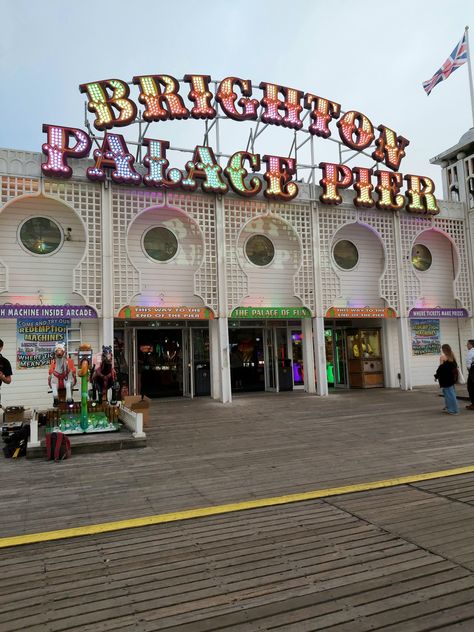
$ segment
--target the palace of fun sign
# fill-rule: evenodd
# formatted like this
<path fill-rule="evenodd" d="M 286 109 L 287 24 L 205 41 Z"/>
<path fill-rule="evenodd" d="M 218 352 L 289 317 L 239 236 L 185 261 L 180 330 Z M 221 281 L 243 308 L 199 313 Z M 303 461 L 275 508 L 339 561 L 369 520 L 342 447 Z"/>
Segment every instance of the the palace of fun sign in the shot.
<path fill-rule="evenodd" d="M 266 82 L 259 83 L 260 98 L 253 98 L 251 80 L 228 77 L 218 83 L 214 95 L 210 90 L 211 76 L 186 74 L 181 83 L 169 75 L 134 76 L 132 82 L 138 89 L 137 101 L 144 106 L 143 119 L 147 123 L 190 118 L 208 121 L 218 116 L 213 103 L 217 103 L 225 116 L 236 121 L 257 121 L 301 131 L 303 110 L 309 110 L 307 131 L 316 137 L 329 138 L 337 128 L 342 143 L 353 150 L 362 151 L 373 145 L 372 157 L 382 168 L 349 167 L 343 164 L 321 162 L 318 166 L 322 173 L 320 201 L 325 204 L 342 204 L 341 190 L 354 187 L 354 206 L 396 211 L 405 208 L 408 212 L 434 215 L 439 212 L 432 180 L 425 176 L 400 173 L 399 168 L 409 141 L 383 124 L 375 127 L 365 114 L 352 110 L 342 113 L 340 104 L 315 94 Z M 291 178 L 296 172 L 295 158 L 273 155 L 261 155 L 244 150 L 235 151 L 223 169 L 218 163 L 212 147 L 202 145 L 196 146 L 191 160 L 187 161 L 183 169 L 170 166 L 166 155 L 170 145 L 167 140 L 148 137 L 140 140 L 146 152 L 142 162 L 147 171 L 143 177 L 134 167 L 134 159 L 122 135 L 108 130 L 129 125 L 137 119 L 137 104 L 131 96 L 128 83 L 117 78 L 82 84 L 79 90 L 87 96 L 89 112 L 95 114 L 94 127 L 105 132 L 101 146 L 93 151 L 94 165 L 87 169 L 87 178 L 104 182 L 108 171 L 113 183 L 195 191 L 199 185 L 204 192 L 224 194 L 230 189 L 241 196 L 250 197 L 262 193 L 270 200 L 291 200 L 298 195 L 298 184 Z M 42 129 L 47 135 L 47 142 L 41 147 L 48 160 L 42 164 L 42 172 L 49 177 L 71 178 L 73 172 L 69 159 L 88 157 L 93 143 L 90 135 L 82 129 L 45 124 Z M 260 171 L 263 162 L 263 180 L 249 174 Z M 187 84 L 186 91 L 179 92 Z"/>

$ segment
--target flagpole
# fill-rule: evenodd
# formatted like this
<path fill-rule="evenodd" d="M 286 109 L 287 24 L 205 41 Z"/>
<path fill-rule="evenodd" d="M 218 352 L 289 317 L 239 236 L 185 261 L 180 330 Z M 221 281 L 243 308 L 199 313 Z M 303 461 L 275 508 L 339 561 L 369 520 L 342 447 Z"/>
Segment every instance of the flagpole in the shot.
<path fill-rule="evenodd" d="M 474 128 L 474 89 L 473 84 L 471 63 L 470 56 L 469 37 L 468 33 L 469 29 L 469 25 L 465 27 L 466 44 L 467 54 L 468 76 L 470 92 L 471 102 L 471 107 L 473 123 Z"/>

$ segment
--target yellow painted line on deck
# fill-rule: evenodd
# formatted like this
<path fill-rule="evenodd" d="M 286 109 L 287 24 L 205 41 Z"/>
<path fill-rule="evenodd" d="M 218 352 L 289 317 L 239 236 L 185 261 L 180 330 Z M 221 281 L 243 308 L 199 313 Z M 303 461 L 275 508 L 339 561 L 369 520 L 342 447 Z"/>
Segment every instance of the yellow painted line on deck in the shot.
<path fill-rule="evenodd" d="M 459 475 L 469 473 L 474 473 L 474 465 L 459 468 L 399 477 L 390 479 L 368 482 L 345 486 L 292 494 L 282 496 L 258 499 L 216 506 L 205 507 L 168 513 L 103 523 L 82 526 L 51 531 L 0 538 L 0 548 L 4 548 L 49 541 L 97 534 L 160 524 L 267 507 L 324 498 L 328 497 L 397 486 L 423 481 Z"/>

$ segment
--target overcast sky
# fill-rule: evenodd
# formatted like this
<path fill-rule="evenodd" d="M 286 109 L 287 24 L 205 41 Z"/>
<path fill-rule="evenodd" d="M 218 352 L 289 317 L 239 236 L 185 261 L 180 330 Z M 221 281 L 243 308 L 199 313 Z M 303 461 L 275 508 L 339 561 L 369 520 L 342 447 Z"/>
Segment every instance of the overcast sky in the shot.
<path fill-rule="evenodd" d="M 181 79 L 186 74 L 207 74 L 216 80 L 231 75 L 251 80 L 255 84 L 265 81 L 300 89 L 339 102 L 344 110 L 358 110 L 366 114 L 375 126 L 383 123 L 411 141 L 399 171 L 432 176 L 441 197 L 440 168 L 429 164 L 429 159 L 458 142 L 461 135 L 473 126 L 466 64 L 435 88 L 428 98 L 421 85 L 442 65 L 469 25 L 474 49 L 474 0 L 415 0 L 340 0 L 331 4 L 324 0 L 254 0 L 250 2 L 231 0 L 129 2 L 96 0 L 0 0 L 2 23 L 0 40 L 2 89 L 0 147 L 41 151 L 43 122 L 83 128 L 85 96 L 80 94 L 78 84 L 109 78 L 131 79 L 134 75 L 169 74 Z M 169 140 L 172 145 L 191 147 L 198 142 L 190 121 L 156 123 L 148 136 Z M 230 139 L 222 150 L 231 152 L 246 148 L 248 130 L 243 124 L 229 121 L 222 126 L 222 136 Z M 292 131 L 273 128 L 257 150 L 276 154 L 291 144 Z M 335 160 L 335 143 L 318 139 L 316 161 Z M 115 129 L 129 138 L 132 130 Z M 333 136 L 338 137 L 337 127 L 333 124 Z M 132 87 L 132 96 L 137 96 L 137 88 Z M 364 164 L 356 159 L 351 165 Z"/>

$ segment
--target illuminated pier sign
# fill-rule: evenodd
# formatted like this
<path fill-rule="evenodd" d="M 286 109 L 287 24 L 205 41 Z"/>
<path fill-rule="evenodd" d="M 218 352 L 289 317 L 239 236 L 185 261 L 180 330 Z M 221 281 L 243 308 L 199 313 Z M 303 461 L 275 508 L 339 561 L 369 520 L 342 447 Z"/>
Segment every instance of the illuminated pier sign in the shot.
<path fill-rule="evenodd" d="M 125 306 L 118 312 L 118 318 L 125 319 L 134 319 L 155 320 L 164 319 L 168 320 L 179 319 L 192 320 L 190 319 L 201 320 L 214 320 L 214 313 L 210 308 L 204 307 L 191 307 L 183 306 L 173 307 L 151 306 Z"/>
<path fill-rule="evenodd" d="M 55 305 L 32 305 L 10 304 L 4 304 L 0 306 L 0 318 L 10 319 L 14 319 L 26 317 L 40 319 L 57 318 L 80 319 L 94 319 L 98 317 L 97 311 L 91 306 Z"/>
<path fill-rule="evenodd" d="M 355 110 L 342 111 L 340 104 L 310 92 L 266 82 L 259 82 L 260 98 L 253 98 L 252 81 L 231 76 L 217 83 L 207 75 L 185 75 L 181 82 L 169 75 L 134 76 L 131 83 L 138 88 L 137 101 L 145 107 L 141 120 L 149 124 L 190 118 L 207 121 L 223 116 L 236 121 L 258 121 L 267 126 L 273 125 L 299 132 L 305 125 L 308 135 L 328 139 L 332 134 L 331 124 L 334 119 L 341 142 L 354 151 L 366 151 L 372 146 L 371 157 L 391 171 L 324 162 L 313 165 L 321 170 L 321 203 L 336 205 L 342 203 L 341 191 L 350 187 L 356 192 L 353 202 L 356 207 L 398 210 L 403 208 L 409 212 L 433 215 L 439 213 L 433 181 L 426 176 L 410 174 L 404 175 L 398 171 L 409 141 L 384 124 L 375 126 L 366 115 Z M 193 191 L 199 187 L 205 192 L 223 194 L 229 190 L 246 197 L 255 196 L 262 191 L 266 198 L 287 201 L 296 197 L 300 188 L 293 178 L 296 173 L 296 162 L 294 158 L 268 154 L 263 155 L 240 149 L 230 156 L 224 168 L 220 165 L 213 150 L 207 143 L 194 148 L 192 158 L 181 168 L 170 165 L 167 156 L 170 141 L 152 137 L 140 138 L 138 144 L 145 149 L 142 165 L 147 170 L 144 176 L 134 167 L 135 159 L 122 135 L 108 130 L 129 125 L 137 121 L 138 106 L 131 96 L 129 83 L 119 79 L 107 79 L 79 85 L 80 91 L 86 95 L 88 110 L 95 115 L 94 127 L 104 134 L 93 154 L 94 164 L 87 169 L 87 178 L 102 182 L 109 176 L 114 183 Z M 48 138 L 41 148 L 48 159 L 41 166 L 43 173 L 50 177 L 71 178 L 73 173 L 69 159 L 88 157 L 92 146 L 92 135 L 79 128 L 46 124 L 42 127 Z M 252 174 L 259 171 L 264 164 L 263 180 Z M 185 94 L 179 91 L 186 84 Z M 211 82 L 216 86 L 212 93 Z"/>
<path fill-rule="evenodd" d="M 231 319 L 292 319 L 311 318 L 311 314 L 310 310 L 304 307 L 238 307 L 233 310 L 231 314 Z"/>
<path fill-rule="evenodd" d="M 436 318 L 468 318 L 469 315 L 467 310 L 463 308 L 448 308 L 437 307 L 433 308 L 412 308 L 409 313 L 409 318 L 413 319 Z"/>
<path fill-rule="evenodd" d="M 396 318 L 396 313 L 392 308 L 374 307 L 367 306 L 365 307 L 331 307 L 326 314 L 326 318 L 347 318 L 351 319 L 356 318 L 373 318 L 377 319 L 382 318 Z"/>

